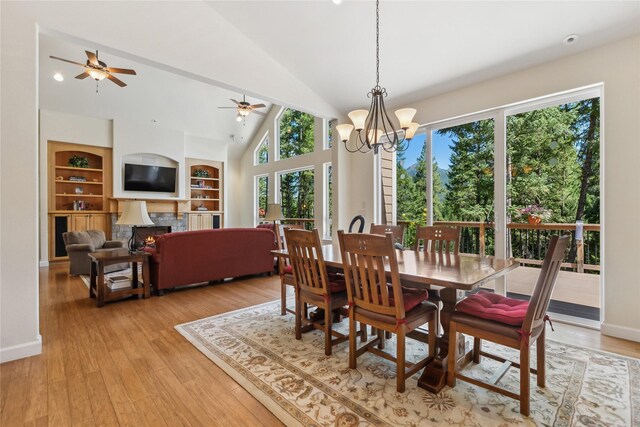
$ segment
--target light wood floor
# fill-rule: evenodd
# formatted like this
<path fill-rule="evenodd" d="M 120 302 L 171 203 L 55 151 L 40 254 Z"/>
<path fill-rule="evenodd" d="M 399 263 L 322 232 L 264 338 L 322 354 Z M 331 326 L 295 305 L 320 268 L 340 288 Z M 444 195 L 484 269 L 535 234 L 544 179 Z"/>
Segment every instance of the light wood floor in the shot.
<path fill-rule="evenodd" d="M 278 426 L 282 424 L 247 392 L 179 335 L 173 327 L 177 324 L 276 299 L 279 295 L 279 278 L 261 277 L 174 292 L 146 300 L 133 300 L 111 303 L 100 309 L 88 297 L 88 290 L 79 278 L 68 278 L 67 266 L 63 265 L 40 269 L 41 329 L 44 350 L 41 355 L 0 365 L 1 416 L 0 423 L 3 427 L 26 425 L 101 425 L 170 426 L 183 425 L 206 426 Z M 569 343 L 640 357 L 640 344 L 602 336 L 596 331 L 556 324 L 556 332 L 549 332 L 549 338 Z"/>

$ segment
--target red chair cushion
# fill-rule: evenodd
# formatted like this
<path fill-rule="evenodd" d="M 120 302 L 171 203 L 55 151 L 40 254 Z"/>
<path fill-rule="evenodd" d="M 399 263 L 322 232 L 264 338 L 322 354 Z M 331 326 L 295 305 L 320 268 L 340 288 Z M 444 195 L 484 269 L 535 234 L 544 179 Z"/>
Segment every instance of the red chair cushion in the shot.
<path fill-rule="evenodd" d="M 293 267 L 290 265 L 286 265 L 283 270 L 283 273 L 286 274 L 293 274 Z"/>
<path fill-rule="evenodd" d="M 459 302 L 456 306 L 456 311 L 477 317 L 502 323 L 515 326 L 521 326 L 525 318 L 528 307 L 528 302 L 516 299 L 505 297 L 494 293 L 481 291 L 476 294 L 470 296 Z"/>
<path fill-rule="evenodd" d="M 414 308 L 422 302 L 428 300 L 428 292 L 425 290 L 412 289 L 402 288 L 403 301 L 404 305 L 405 312 L 408 312 Z M 393 286 L 388 284 L 389 299 L 390 305 L 395 305 L 395 300 L 393 294 Z"/>

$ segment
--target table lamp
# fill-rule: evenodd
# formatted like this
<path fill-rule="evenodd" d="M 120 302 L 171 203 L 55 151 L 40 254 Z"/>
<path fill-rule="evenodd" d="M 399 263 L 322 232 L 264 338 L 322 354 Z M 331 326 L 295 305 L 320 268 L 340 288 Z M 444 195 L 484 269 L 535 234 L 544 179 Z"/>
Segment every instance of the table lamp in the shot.
<path fill-rule="evenodd" d="M 128 243 L 130 252 L 137 252 L 136 238 L 137 226 L 148 225 L 154 225 L 148 214 L 145 201 L 129 200 L 124 202 L 125 203 L 122 215 L 116 223 L 119 225 L 132 225 L 132 235 Z"/>
<path fill-rule="evenodd" d="M 282 213 L 281 205 L 277 203 L 268 204 L 267 210 L 264 218 L 262 219 L 265 221 L 273 221 L 275 226 L 276 221 L 281 221 L 285 219 Z"/>

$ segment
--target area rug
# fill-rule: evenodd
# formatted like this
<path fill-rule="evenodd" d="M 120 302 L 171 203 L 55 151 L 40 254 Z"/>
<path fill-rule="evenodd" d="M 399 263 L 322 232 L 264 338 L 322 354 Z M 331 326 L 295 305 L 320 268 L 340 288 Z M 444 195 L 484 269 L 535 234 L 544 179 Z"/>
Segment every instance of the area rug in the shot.
<path fill-rule="evenodd" d="M 175 326 L 177 331 L 254 396 L 287 426 L 424 426 L 428 425 L 491 426 L 537 425 L 544 426 L 637 426 L 640 422 L 640 360 L 564 344 L 547 339 L 547 387 L 543 389 L 537 387 L 532 376 L 531 418 L 519 415 L 519 402 L 460 381 L 455 388 L 446 387 L 437 396 L 417 387 L 418 374 L 407 380 L 405 393 L 396 393 L 395 364 L 371 354 L 365 354 L 358 358 L 358 369 L 348 369 L 348 343 L 343 343 L 334 347 L 332 357 L 324 356 L 323 335 L 319 330 L 306 333 L 300 342 L 294 338 L 294 319 L 292 315 L 281 316 L 278 301 L 268 303 Z M 484 357 L 481 364 L 469 364 L 464 371 L 466 375 L 487 379 L 500 364 Z M 420 359 L 426 352 L 426 345 L 409 339 L 406 352 L 410 359 Z M 519 371 L 511 368 L 499 385 L 518 392 Z M 484 346 L 488 351 L 518 360 L 515 351 L 486 342 Z M 348 329 L 348 319 L 335 326 L 344 332 Z M 387 349 L 396 348 L 393 337 L 388 343 Z"/>

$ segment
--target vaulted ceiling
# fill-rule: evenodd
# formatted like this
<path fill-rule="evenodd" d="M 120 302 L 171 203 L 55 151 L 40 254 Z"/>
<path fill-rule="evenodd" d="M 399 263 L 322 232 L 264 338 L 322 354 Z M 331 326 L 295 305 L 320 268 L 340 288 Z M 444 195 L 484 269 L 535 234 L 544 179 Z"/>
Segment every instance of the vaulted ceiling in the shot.
<path fill-rule="evenodd" d="M 102 118 L 122 117 L 142 122 L 155 120 L 158 124 L 229 145 L 231 134 L 246 144 L 261 120 L 250 116 L 245 123 L 236 123 L 233 111 L 216 109 L 247 92 L 252 102 L 269 101 L 330 117 L 367 104 L 366 94 L 375 83 L 375 2 L 346 0 L 340 5 L 323 0 L 319 1 L 224 1 L 202 2 L 98 2 L 84 3 L 46 2 L 38 6 L 44 31 L 40 46 L 40 107 Z M 381 83 L 389 92 L 388 104 L 404 104 L 611 42 L 640 32 L 640 1 L 527 2 L 523 1 L 409 1 L 383 0 L 381 6 Z M 112 66 L 137 69 L 139 75 L 122 77 L 130 85 L 123 89 L 102 81 L 98 95 L 92 82 L 72 79 L 78 72 L 76 66 L 48 59 L 50 54 L 83 62 L 83 50 L 101 49 L 101 58 Z M 99 16 L 108 26 L 93 26 L 83 16 Z M 578 41 L 568 46 L 561 42 L 569 34 L 579 34 Z M 60 83 L 51 79 L 53 72 L 63 72 L 66 79 Z"/>

